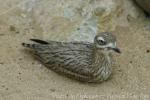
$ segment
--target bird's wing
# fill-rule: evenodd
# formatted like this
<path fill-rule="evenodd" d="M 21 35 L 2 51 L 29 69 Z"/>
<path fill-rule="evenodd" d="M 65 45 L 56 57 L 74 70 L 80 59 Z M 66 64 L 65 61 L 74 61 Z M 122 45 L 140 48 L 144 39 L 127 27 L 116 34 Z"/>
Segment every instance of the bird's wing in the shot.
<path fill-rule="evenodd" d="M 89 67 L 90 67 L 92 63 L 93 49 L 93 44 L 91 43 L 72 42 L 71 43 L 59 42 L 51 41 L 47 43 L 47 42 L 39 40 L 33 39 L 31 40 L 40 43 L 38 44 L 32 44 L 32 47 L 29 48 L 31 48 L 35 51 L 35 55 L 45 64 L 49 67 L 53 67 L 54 69 L 56 66 L 58 70 L 59 68 L 59 67 L 68 71 L 72 71 L 71 72 L 83 75 L 88 76 L 90 72 Z"/>

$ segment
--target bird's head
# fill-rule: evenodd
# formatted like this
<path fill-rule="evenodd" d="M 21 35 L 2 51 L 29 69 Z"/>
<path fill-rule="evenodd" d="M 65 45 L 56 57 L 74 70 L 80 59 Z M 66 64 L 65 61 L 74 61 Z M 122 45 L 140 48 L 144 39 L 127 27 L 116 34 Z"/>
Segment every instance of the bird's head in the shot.
<path fill-rule="evenodd" d="M 116 38 L 112 33 L 106 32 L 102 32 L 104 33 L 99 33 L 96 37 L 95 35 L 94 43 L 97 49 L 99 49 L 107 51 L 112 51 L 112 50 L 118 53 L 122 53 L 121 52 L 119 48 L 117 48 L 116 42 Z"/>

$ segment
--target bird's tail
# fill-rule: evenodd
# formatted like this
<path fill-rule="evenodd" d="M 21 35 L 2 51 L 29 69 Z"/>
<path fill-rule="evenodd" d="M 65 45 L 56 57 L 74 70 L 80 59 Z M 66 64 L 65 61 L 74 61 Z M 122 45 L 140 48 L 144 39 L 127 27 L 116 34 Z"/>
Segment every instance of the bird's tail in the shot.
<path fill-rule="evenodd" d="M 22 43 L 22 46 L 33 49 L 38 49 L 39 47 L 39 45 L 38 44 L 34 44 Z"/>
<path fill-rule="evenodd" d="M 23 46 L 28 48 L 35 49 L 39 49 L 43 46 L 49 44 L 48 42 L 42 40 L 36 39 L 29 39 L 32 41 L 37 43 L 35 44 L 22 43 Z"/>

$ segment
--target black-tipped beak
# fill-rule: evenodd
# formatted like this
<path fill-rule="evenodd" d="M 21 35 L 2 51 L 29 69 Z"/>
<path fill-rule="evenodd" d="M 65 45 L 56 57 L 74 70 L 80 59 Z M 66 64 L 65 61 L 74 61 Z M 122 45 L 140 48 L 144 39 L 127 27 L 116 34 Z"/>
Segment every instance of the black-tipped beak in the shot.
<path fill-rule="evenodd" d="M 118 53 L 122 53 L 121 52 L 119 48 L 113 48 L 114 51 Z"/>

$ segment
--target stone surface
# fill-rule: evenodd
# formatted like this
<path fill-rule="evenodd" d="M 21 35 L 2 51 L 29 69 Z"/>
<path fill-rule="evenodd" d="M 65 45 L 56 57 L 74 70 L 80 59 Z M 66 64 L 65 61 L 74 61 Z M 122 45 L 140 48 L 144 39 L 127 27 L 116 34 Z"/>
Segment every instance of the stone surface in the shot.
<path fill-rule="evenodd" d="M 142 9 L 143 7 L 143 11 L 144 10 L 150 14 L 150 1 L 148 0 L 135 0 Z"/>
<path fill-rule="evenodd" d="M 101 99 L 104 100 L 123 100 L 121 99 L 130 100 L 138 100 L 139 98 L 143 100 L 150 100 L 150 74 L 149 65 L 150 53 L 147 52 L 150 50 L 150 20 L 144 17 L 143 12 L 130 0 L 26 0 L 22 1 L 18 0 L 6 0 L 4 1 L 0 0 L 0 47 L 1 45 L 0 54 L 0 100 L 84 100 L 82 99 L 91 100 Z M 109 81 L 99 84 L 91 84 L 81 83 L 56 74 L 52 71 L 47 69 L 39 62 L 32 57 L 29 53 L 24 51 L 24 49 L 21 45 L 21 43 L 27 41 L 31 38 L 38 38 L 47 40 L 70 41 L 87 41 L 92 42 L 94 35 L 98 32 L 102 32 L 104 31 L 112 31 L 116 35 L 118 40 L 118 44 L 122 51 L 122 55 L 114 55 L 114 59 L 116 62 L 113 67 L 113 74 Z"/>

